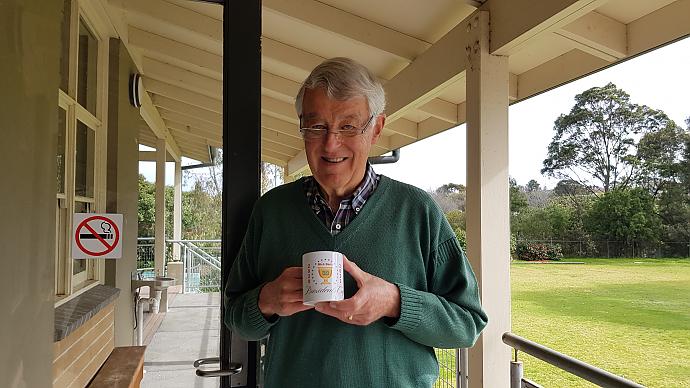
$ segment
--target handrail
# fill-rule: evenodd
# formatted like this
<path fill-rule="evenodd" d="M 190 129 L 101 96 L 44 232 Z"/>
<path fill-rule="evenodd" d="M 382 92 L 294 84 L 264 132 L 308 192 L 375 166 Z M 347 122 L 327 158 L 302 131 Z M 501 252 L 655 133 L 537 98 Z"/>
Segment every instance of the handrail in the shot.
<path fill-rule="evenodd" d="M 202 248 L 190 242 L 180 244 L 187 248 L 190 252 L 197 256 L 201 258 L 209 264 L 214 266 L 220 270 L 221 263 L 219 259 L 211 255 Z"/>
<path fill-rule="evenodd" d="M 200 253 L 193 249 L 189 249 L 188 252 L 197 258 L 198 258 L 203 261 L 207 264 L 219 270 L 220 270 L 220 261 L 207 254 L 205 255 L 200 254 Z"/>
<path fill-rule="evenodd" d="M 550 364 L 602 387 L 625 387 L 644 388 L 644 386 L 574 358 L 509 332 L 505 332 L 502 337 L 503 342 L 509 346 L 517 350 L 522 351 Z"/>

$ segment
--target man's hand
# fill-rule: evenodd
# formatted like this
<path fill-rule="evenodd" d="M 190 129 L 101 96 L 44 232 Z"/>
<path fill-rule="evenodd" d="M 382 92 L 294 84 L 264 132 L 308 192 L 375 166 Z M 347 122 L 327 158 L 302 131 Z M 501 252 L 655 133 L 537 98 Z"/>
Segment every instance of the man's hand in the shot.
<path fill-rule="evenodd" d="M 313 308 L 303 304 L 303 296 L 302 267 L 288 267 L 277 278 L 272 281 L 265 284 L 261 289 L 258 300 L 258 306 L 260 310 L 265 317 L 270 317 L 276 314 L 280 316 L 288 316 Z"/>
<path fill-rule="evenodd" d="M 362 270 L 354 263 L 344 257 L 343 262 L 344 269 L 351 275 L 356 282 L 359 289 L 351 298 L 341 301 L 316 304 L 316 310 L 327 315 L 332 316 L 346 323 L 360 325 L 367 325 L 384 317 L 398 318 L 400 314 L 400 292 L 397 286 L 380 278 L 367 273 Z"/>

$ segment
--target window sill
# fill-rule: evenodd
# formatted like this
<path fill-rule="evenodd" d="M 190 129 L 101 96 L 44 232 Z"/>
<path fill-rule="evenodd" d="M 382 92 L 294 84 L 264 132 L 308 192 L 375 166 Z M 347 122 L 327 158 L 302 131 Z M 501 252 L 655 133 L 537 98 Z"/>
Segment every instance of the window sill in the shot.
<path fill-rule="evenodd" d="M 98 285 L 91 288 L 56 308 L 55 307 L 54 342 L 60 341 L 65 338 L 86 322 L 92 317 L 118 297 L 120 290 L 113 287 L 102 285 Z"/>

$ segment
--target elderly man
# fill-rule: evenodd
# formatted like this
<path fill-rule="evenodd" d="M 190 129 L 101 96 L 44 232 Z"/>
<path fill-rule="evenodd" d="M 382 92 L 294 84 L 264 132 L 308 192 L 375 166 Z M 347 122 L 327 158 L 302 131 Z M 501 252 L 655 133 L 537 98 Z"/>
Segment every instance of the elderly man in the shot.
<path fill-rule="evenodd" d="M 350 59 L 334 58 L 317 66 L 302 85 L 295 103 L 309 166 L 313 175 L 271 190 L 256 203 L 243 244 L 233 266 L 225 289 L 226 323 L 234 332 L 251 341 L 268 337 L 265 365 L 265 387 L 432 387 L 438 375 L 438 365 L 433 348 L 472 347 L 488 318 L 481 308 L 475 276 L 444 215 L 424 191 L 375 173 L 367 159 L 384 126 L 385 95 L 382 86 L 366 68 Z M 339 251 L 345 255 L 345 300 L 308 306 L 302 303 L 302 253 L 321 250 Z"/>

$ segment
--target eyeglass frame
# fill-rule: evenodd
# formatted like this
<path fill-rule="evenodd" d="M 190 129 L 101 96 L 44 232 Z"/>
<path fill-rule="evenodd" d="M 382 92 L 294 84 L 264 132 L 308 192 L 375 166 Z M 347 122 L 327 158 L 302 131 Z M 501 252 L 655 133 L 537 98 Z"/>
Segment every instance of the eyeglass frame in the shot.
<path fill-rule="evenodd" d="M 345 134 L 346 132 L 337 129 L 335 130 L 328 128 L 324 129 L 308 127 L 301 127 L 303 117 L 300 115 L 299 119 L 300 123 L 300 128 L 299 130 L 304 140 L 315 140 L 324 138 L 328 133 L 329 131 L 334 134 L 340 138 L 348 138 L 357 136 L 362 134 L 371 126 L 374 117 L 378 116 L 378 114 L 372 114 L 365 124 L 362 127 L 354 129 L 351 134 Z M 312 134 L 319 133 L 318 137 L 309 138 L 304 134 L 309 130 Z"/>

